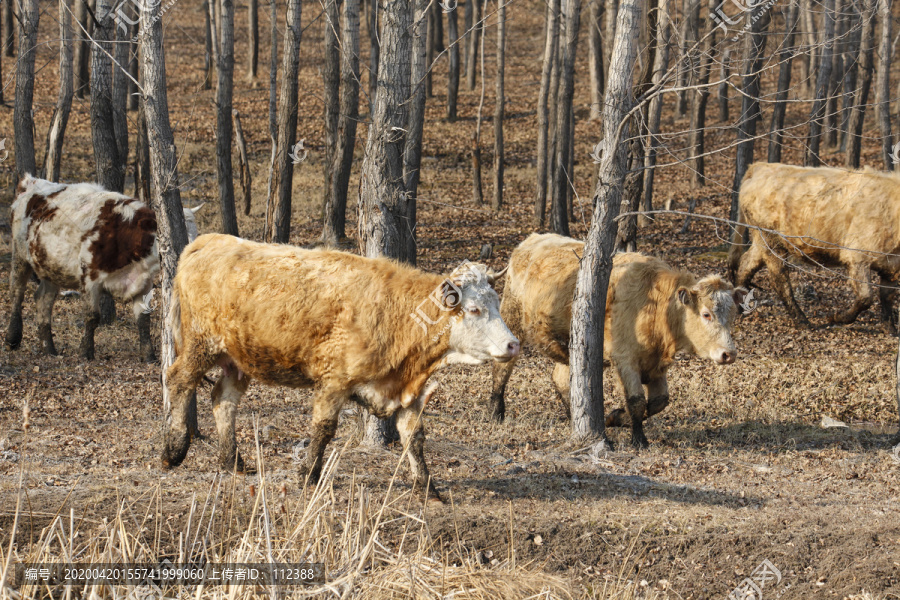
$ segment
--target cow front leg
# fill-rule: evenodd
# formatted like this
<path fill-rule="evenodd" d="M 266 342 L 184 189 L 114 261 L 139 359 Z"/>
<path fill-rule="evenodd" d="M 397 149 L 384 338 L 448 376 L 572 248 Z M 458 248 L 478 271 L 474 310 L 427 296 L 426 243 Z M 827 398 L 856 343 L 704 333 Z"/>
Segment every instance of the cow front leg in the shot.
<path fill-rule="evenodd" d="M 424 456 L 425 433 L 422 418 L 423 409 L 426 401 L 420 398 L 409 407 L 400 409 L 397 414 L 397 427 L 410 464 L 414 492 L 423 494 L 426 501 L 443 502 L 432 481 Z"/>
<path fill-rule="evenodd" d="M 140 353 L 142 362 L 147 363 L 158 363 L 152 341 L 151 330 L 151 316 L 149 309 L 143 301 L 146 293 L 141 293 L 132 300 L 132 309 L 139 335 Z"/>
<path fill-rule="evenodd" d="M 882 324 L 887 333 L 893 335 L 897 335 L 897 313 L 894 309 L 894 303 L 898 292 L 896 279 L 891 272 L 880 272 L 880 285 L 878 292 Z"/>
<path fill-rule="evenodd" d="M 874 291 L 870 281 L 871 272 L 868 264 L 857 262 L 848 263 L 848 276 L 851 281 L 851 286 L 855 293 L 856 297 L 850 308 L 841 312 L 835 312 L 829 319 L 830 322 L 837 324 L 849 324 L 854 322 L 860 313 L 868 309 L 874 302 Z"/>
<path fill-rule="evenodd" d="M 769 274 L 770 281 L 779 298 L 785 306 L 790 317 L 796 321 L 798 325 L 806 328 L 810 327 L 810 322 L 797 303 L 794 296 L 793 291 L 788 273 L 784 263 L 781 258 L 768 251 L 765 256 L 765 261 Z"/>
<path fill-rule="evenodd" d="M 568 363 L 556 363 L 552 375 L 552 379 L 554 383 L 565 414 L 567 419 L 571 420 L 570 389 L 570 369 Z"/>
<path fill-rule="evenodd" d="M 504 363 L 494 361 L 492 369 L 492 378 L 493 382 L 492 391 L 490 402 L 490 417 L 494 422 L 502 423 L 505 418 L 505 390 L 516 362 L 516 358 Z"/>
<path fill-rule="evenodd" d="M 340 411 L 347 398 L 347 394 L 343 390 L 337 391 L 326 390 L 322 389 L 313 399 L 313 413 L 311 438 L 305 459 L 300 470 L 301 478 L 305 479 L 311 484 L 316 484 L 320 479 L 326 445 L 335 437 Z"/>
<path fill-rule="evenodd" d="M 747 251 L 741 256 L 736 274 L 731 279 L 736 287 L 748 287 L 756 273 L 765 265 L 765 252 L 768 252 L 763 247 L 762 240 L 757 239 L 758 234 L 754 231 L 753 242 Z M 736 243 L 742 243 L 741 239 Z"/>
<path fill-rule="evenodd" d="M 27 283 L 33 271 L 28 263 L 15 257 L 15 247 L 12 251 L 14 255 L 12 269 L 10 275 L 10 293 L 12 301 L 12 307 L 9 324 L 5 339 L 6 344 L 12 351 L 19 348 L 23 335 L 22 309 Z"/>
<path fill-rule="evenodd" d="M 87 360 L 93 360 L 95 356 L 94 339 L 95 332 L 100 322 L 99 306 L 100 300 L 100 289 L 95 286 L 85 290 L 85 300 L 84 331 L 80 347 L 80 355 Z"/>
<path fill-rule="evenodd" d="M 187 345 L 166 372 L 166 384 L 170 405 L 170 412 L 163 428 L 163 447 L 160 459 L 164 468 L 175 468 L 182 463 L 190 446 L 192 433 L 189 426 L 191 411 L 196 411 L 196 388 L 206 372 L 213 366 L 215 359 L 199 349 L 196 345 Z"/>
<path fill-rule="evenodd" d="M 49 355 L 58 355 L 53 339 L 51 325 L 53 308 L 58 294 L 59 288 L 47 280 L 42 280 L 39 286 L 36 294 L 38 318 L 38 337 L 42 353 Z"/>
<path fill-rule="evenodd" d="M 233 472 L 244 473 L 246 468 L 237 448 L 235 429 L 235 421 L 239 400 L 249 387 L 250 379 L 234 366 L 225 370 L 222 377 L 216 383 L 212 391 L 211 396 L 213 411 L 219 436 L 219 463 L 224 470 Z"/>
<path fill-rule="evenodd" d="M 667 407 L 670 401 L 666 377 L 664 376 L 651 379 L 647 385 L 647 395 L 648 397 L 646 418 L 649 418 L 659 413 Z"/>
<path fill-rule="evenodd" d="M 617 363 L 617 368 L 624 390 L 626 398 L 626 411 L 632 427 L 632 434 L 631 445 L 638 449 L 648 448 L 649 444 L 643 430 L 643 422 L 646 418 L 647 412 L 647 400 L 645 396 L 639 370 L 627 364 Z"/>

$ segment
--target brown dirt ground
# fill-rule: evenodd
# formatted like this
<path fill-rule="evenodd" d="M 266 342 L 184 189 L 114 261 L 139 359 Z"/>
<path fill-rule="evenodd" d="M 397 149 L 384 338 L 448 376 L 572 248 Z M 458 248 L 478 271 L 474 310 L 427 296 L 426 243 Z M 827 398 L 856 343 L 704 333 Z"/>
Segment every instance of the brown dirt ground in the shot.
<path fill-rule="evenodd" d="M 547 360 L 526 352 L 509 385 L 507 423 L 490 424 L 484 406 L 490 387 L 489 367 L 449 369 L 436 376 L 441 386 L 428 410 L 428 460 L 451 505 L 428 516 L 429 532 L 440 543 L 506 555 L 513 546 L 518 558 L 591 587 L 621 572 L 675 598 L 724 597 L 765 558 L 782 571 L 782 598 L 842 598 L 866 590 L 887 597 L 900 597 L 900 466 L 887 445 L 898 417 L 893 397 L 895 340 L 880 331 L 873 308 L 851 326 L 803 331 L 795 328 L 777 302 L 739 321 L 735 333 L 741 356 L 726 368 L 695 358 L 682 358 L 670 373 L 673 404 L 649 424 L 650 451 L 635 453 L 628 447 L 626 431 L 612 431 L 617 451 L 595 460 L 567 443 L 568 429 L 551 384 Z M 0 543 L 9 540 L 20 454 L 28 459 L 27 518 L 16 533 L 23 548 L 67 501 L 91 523 L 114 514 L 121 499 L 141 500 L 149 489 L 162 488 L 165 513 L 178 522 L 193 493 L 205 494 L 216 471 L 214 441 L 196 443 L 182 468 L 168 474 L 158 469 L 159 371 L 138 362 L 136 330 L 121 306 L 119 322 L 97 333 L 97 360 L 88 364 L 76 357 L 81 316 L 78 301 L 60 299 L 53 321 L 61 357 L 37 357 L 34 305 L 28 297 L 24 349 L 0 354 Z M 461 91 L 459 123 L 444 122 L 446 62 L 436 67 L 435 97 L 428 102 L 418 230 L 420 267 L 438 271 L 477 257 L 481 243 L 495 242 L 494 267 L 503 266 L 512 248 L 529 233 L 534 171 L 535 111 L 542 43 L 542 3 L 524 0 L 510 5 L 506 205 L 498 214 L 471 204 L 468 149 L 479 93 Z M 170 102 L 186 205 L 215 199 L 213 91 L 202 91 L 203 28 L 199 4 L 180 2 L 164 16 Z M 295 175 L 293 243 L 313 243 L 320 232 L 322 123 L 320 61 L 321 21 L 306 29 L 302 44 L 300 134 L 312 151 Z M 269 431 L 261 446 L 270 472 L 296 494 L 299 483 L 291 458 L 291 446 L 308 434 L 310 392 L 251 385 L 239 416 L 239 445 L 252 457 L 252 413 Z M 248 238 L 260 239 L 268 152 L 266 90 L 243 82 L 244 12 L 238 7 L 235 107 L 240 109 L 253 163 L 254 203 L 251 216 L 239 216 L 240 231 Z M 701 220 L 681 235 L 681 218 L 665 217 L 641 230 L 640 249 L 700 273 L 725 273 L 722 231 Z M 691 191 L 687 166 L 674 165 L 658 171 L 656 203 L 683 209 L 691 197 L 699 197 L 698 213 L 726 216 L 734 153 L 730 147 L 708 159 L 709 186 Z M 348 444 L 334 487 L 344 493 L 353 477 L 383 494 L 400 450 L 375 451 L 357 446 L 358 422 L 348 412 L 333 446 Z M 600 126 L 587 120 L 586 58 L 582 49 L 577 88 L 576 208 L 572 235 L 583 236 L 590 217 L 591 150 Z M 67 135 L 63 179 L 92 179 L 88 102 L 77 99 Z M 815 324 L 851 297 L 844 281 L 794 274 L 800 302 Z M 56 92 L 56 49 L 40 47 L 35 110 L 40 158 Z M 672 154 L 664 162 L 683 159 L 685 119 L 676 118 L 670 98 L 662 119 Z M 12 142 L 11 61 L 4 58 L 6 104 L 0 107 L 0 134 Z M 733 142 L 732 123 L 719 123 L 711 105 L 708 147 L 724 148 Z M 13 156 L 0 165 L 3 207 L 11 202 Z M 0 297 L 8 297 L 9 248 L 0 247 Z M 42 6 L 41 40 L 55 32 L 55 4 Z M 207 387 L 201 388 L 201 430 L 214 432 Z M 869 129 L 864 163 L 878 165 L 877 131 Z M 218 230 L 218 216 L 212 206 L 199 216 L 201 232 Z M 24 444 L 20 406 L 31 393 L 31 428 Z M 848 422 L 851 428 L 823 429 L 818 423 L 825 415 Z M 484 122 L 485 165 L 491 165 L 492 125 Z M 784 161 L 800 163 L 799 141 L 791 140 Z M 764 299 L 772 297 L 764 272 L 756 278 Z M 305 23 L 321 11 L 316 3 L 304 3 Z M 493 110 L 493 81 L 488 80 L 485 115 Z M 798 124 L 808 107 L 796 104 L 789 119 Z M 607 411 L 621 400 L 610 383 Z M 489 38 L 486 64 L 491 78 L 494 47 Z M 262 72 L 268 56 L 268 35 L 262 35 Z M 348 233 L 355 232 L 355 207 L 350 207 Z M 9 304 L 0 304 L 0 322 L 7 323 Z M 485 197 L 491 194 L 490 170 L 485 170 Z M 236 484 L 244 491 L 254 480 L 248 476 Z M 840 165 L 840 156 L 827 152 L 829 162 Z"/>

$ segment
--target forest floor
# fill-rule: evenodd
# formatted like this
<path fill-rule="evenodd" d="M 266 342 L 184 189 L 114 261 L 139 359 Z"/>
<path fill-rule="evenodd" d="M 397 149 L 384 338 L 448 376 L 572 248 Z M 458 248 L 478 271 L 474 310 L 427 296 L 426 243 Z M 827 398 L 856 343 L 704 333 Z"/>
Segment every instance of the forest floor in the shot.
<path fill-rule="evenodd" d="M 424 528 L 436 554 L 476 554 L 490 571 L 492 557 L 512 557 L 530 571 L 562 577 L 579 594 L 600 595 L 605 581 L 630 581 L 636 597 L 723 598 L 767 559 L 781 574 L 766 587 L 764 597 L 803 598 L 900 597 L 900 457 L 889 447 L 898 418 L 893 389 L 897 340 L 880 330 L 875 307 L 848 326 L 799 330 L 776 301 L 739 320 L 734 333 L 740 356 L 733 365 L 719 366 L 695 357 L 681 357 L 670 371 L 671 406 L 648 422 L 649 451 L 632 451 L 626 430 L 610 430 L 616 450 L 597 457 L 569 443 L 569 426 L 550 381 L 549 362 L 527 349 L 509 382 L 507 420 L 500 426 L 489 421 L 490 366 L 447 369 L 434 376 L 440 387 L 428 407 L 426 458 L 449 505 L 427 511 Z M 124 505 L 164 515 L 174 546 L 195 494 L 202 503 L 217 480 L 215 431 L 207 385 L 200 389 L 200 428 L 211 439 L 195 443 L 181 468 L 167 473 L 159 465 L 160 391 L 158 367 L 139 363 L 136 328 L 121 305 L 117 324 L 98 330 L 95 362 L 76 357 L 82 321 L 80 302 L 60 298 L 53 318 L 59 357 L 38 357 L 34 305 L 29 291 L 25 311 L 25 339 L 19 351 L 0 350 L 0 546 L 8 548 L 22 467 L 25 473 L 22 517 L 15 536 L 19 555 L 27 553 L 56 514 L 74 512 L 88 537 Z M 472 203 L 469 152 L 480 90 L 460 92 L 460 121 L 445 121 L 446 60 L 437 65 L 425 130 L 417 230 L 419 267 L 435 271 L 451 270 L 461 259 L 477 260 L 482 243 L 494 243 L 493 268 L 503 268 L 513 248 L 531 231 L 537 99 L 544 4 L 525 0 L 509 5 L 505 204 L 498 213 Z M 203 90 L 203 15 L 199 5 L 176 3 L 164 16 L 170 106 L 185 205 L 211 202 L 198 217 L 201 232 L 217 231 L 213 90 Z M 309 431 L 311 392 L 252 384 L 238 415 L 238 442 L 246 459 L 255 457 L 253 414 L 262 433 L 259 442 L 270 480 L 302 510 L 303 493 L 291 453 Z M 321 231 L 322 177 L 321 18 L 302 34 L 299 136 L 311 152 L 295 170 L 292 244 L 315 243 Z M 692 190 L 688 166 L 677 163 L 657 171 L 655 205 L 684 210 L 693 197 L 699 214 L 727 217 L 734 160 L 734 120 L 719 122 L 711 101 L 706 148 L 724 148 L 707 158 L 708 185 Z M 239 5 L 235 101 L 248 139 L 254 180 L 252 214 L 238 217 L 242 237 L 261 239 L 269 148 L 266 86 L 244 82 L 245 13 Z M 378 499 L 405 493 L 406 464 L 389 490 L 401 449 L 375 450 L 359 445 L 359 418 L 348 410 L 331 448 L 343 449 L 332 485 L 336 507 L 361 483 Z M 725 273 L 724 230 L 697 218 L 683 234 L 681 217 L 665 216 L 640 229 L 639 249 L 699 274 Z M 591 150 L 601 134 L 599 123 L 589 121 L 585 52 L 577 70 L 575 204 L 572 236 L 583 237 L 590 219 Z M 845 280 L 795 272 L 792 277 L 800 304 L 817 326 L 852 297 Z M 88 100 L 76 100 L 66 139 L 62 176 L 65 181 L 94 179 Z M 39 164 L 56 95 L 56 46 L 39 48 L 35 111 Z M 8 324 L 9 229 L 6 215 L 14 182 L 13 154 L 0 164 L 0 321 Z M 494 37 L 489 31 L 483 139 L 486 199 L 491 196 Z M 664 108 L 665 164 L 682 161 L 688 123 L 668 97 Z M 12 60 L 4 58 L 5 105 L 0 106 L 0 136 L 12 147 Z M 226 476 L 238 502 L 251 503 L 258 476 Z M 42 2 L 41 39 L 55 38 L 56 5 Z M 864 165 L 880 165 L 873 118 L 864 145 Z M 347 235 L 355 238 L 357 173 L 353 173 Z M 800 140 L 789 137 L 783 161 L 800 165 Z M 404 527 L 402 520 L 384 528 L 382 543 L 395 545 Z M 755 280 L 761 300 L 775 299 L 763 270 Z M 621 394 L 607 377 L 607 411 L 622 404 Z M 806 104 L 791 105 L 788 123 L 803 123 Z M 319 4 L 304 3 L 304 24 L 320 14 Z M 22 405 L 29 398 L 30 429 L 22 428 Z M 360 129 L 355 166 L 360 166 L 366 131 Z M 842 165 L 842 156 L 829 149 L 824 155 L 828 164 Z M 823 416 L 843 421 L 848 427 L 824 428 Z M 261 65 L 268 63 L 268 34 L 262 36 Z M 732 90 L 731 115 L 740 111 Z M 765 127 L 772 109 L 763 105 Z"/>

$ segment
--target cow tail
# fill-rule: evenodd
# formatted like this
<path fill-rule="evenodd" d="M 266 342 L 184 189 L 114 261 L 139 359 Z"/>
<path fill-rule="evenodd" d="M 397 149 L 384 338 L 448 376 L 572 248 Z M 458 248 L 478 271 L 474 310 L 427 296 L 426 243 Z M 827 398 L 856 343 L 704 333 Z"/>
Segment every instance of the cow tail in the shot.
<path fill-rule="evenodd" d="M 180 352 L 183 342 L 179 286 L 177 278 L 173 283 L 166 322 L 167 327 L 171 333 L 175 347 L 176 355 Z"/>

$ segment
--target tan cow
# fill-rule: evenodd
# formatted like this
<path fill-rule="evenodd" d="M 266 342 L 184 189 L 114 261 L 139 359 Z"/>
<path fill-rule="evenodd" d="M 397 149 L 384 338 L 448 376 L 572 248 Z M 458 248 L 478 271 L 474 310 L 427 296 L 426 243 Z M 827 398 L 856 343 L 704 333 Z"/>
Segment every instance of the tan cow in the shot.
<path fill-rule="evenodd" d="M 809 322 L 795 300 L 785 260 L 799 259 L 827 267 L 844 266 L 856 296 L 853 306 L 829 316 L 832 323 L 850 323 L 873 303 L 875 295 L 871 272 L 879 273 L 882 286 L 879 290 L 882 321 L 891 329 L 893 287 L 900 273 L 900 176 L 871 170 L 849 171 L 840 169 L 799 167 L 780 164 L 757 163 L 750 166 L 742 182 L 739 196 L 740 222 L 777 232 L 781 235 L 750 229 L 750 248 L 738 243 L 732 244 L 729 254 L 729 267 L 734 284 L 747 286 L 760 268 L 766 265 L 773 288 L 795 320 L 808 327 Z M 734 240 L 743 238 L 745 228 L 740 227 Z"/>
<path fill-rule="evenodd" d="M 733 363 L 737 354 L 730 330 L 747 292 L 742 288 L 735 288 L 719 276 L 711 275 L 699 280 L 688 272 L 674 270 L 659 259 L 635 253 L 615 255 L 607 297 L 604 336 L 604 355 L 615 367 L 626 396 L 625 410 L 619 408 L 607 415 L 606 426 L 632 426 L 632 445 L 647 448 L 648 443 L 643 431 L 643 421 L 664 409 L 670 403 L 666 375 L 678 351 L 700 356 L 721 364 Z M 583 242 L 553 234 L 532 234 L 514 250 L 510 260 L 500 314 L 516 336 L 555 362 L 552 378 L 568 413 L 569 404 L 569 344 L 571 312 Z M 505 415 L 504 392 L 515 362 L 494 365 L 491 409 L 493 418 L 502 421 Z"/>
<path fill-rule="evenodd" d="M 213 409 L 220 438 L 219 457 L 224 467 L 242 470 L 243 464 L 236 447 L 234 424 L 237 404 L 253 377 L 265 384 L 317 388 L 313 402 L 312 435 L 303 469 L 313 482 L 319 479 L 325 447 L 334 436 L 340 411 L 350 398 L 381 418 L 396 414 L 402 443 L 408 448 L 414 484 L 432 498 L 440 499 L 429 478 L 423 452 L 424 434 L 421 417 L 428 395 L 425 382 L 436 369 L 452 363 L 480 364 L 488 360 L 507 361 L 519 354 L 519 343 L 499 317 L 499 298 L 491 286 L 496 277 L 482 265 L 470 264 L 448 276 L 426 273 L 387 259 L 366 258 L 338 251 L 300 249 L 292 246 L 260 244 L 224 235 L 203 235 L 187 247 L 180 257 L 168 320 L 176 344 L 177 358 L 167 372 L 167 386 L 172 406 L 171 422 L 164 433 L 163 465 L 170 468 L 182 463 L 191 442 L 185 420 L 196 388 L 206 372 L 218 364 L 224 372 L 212 391 Z"/>

